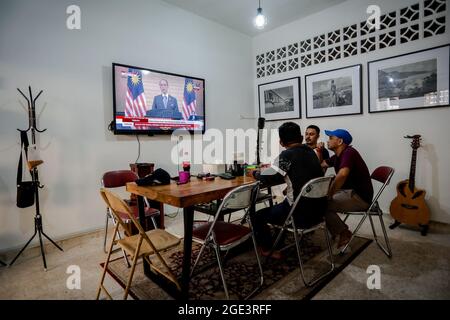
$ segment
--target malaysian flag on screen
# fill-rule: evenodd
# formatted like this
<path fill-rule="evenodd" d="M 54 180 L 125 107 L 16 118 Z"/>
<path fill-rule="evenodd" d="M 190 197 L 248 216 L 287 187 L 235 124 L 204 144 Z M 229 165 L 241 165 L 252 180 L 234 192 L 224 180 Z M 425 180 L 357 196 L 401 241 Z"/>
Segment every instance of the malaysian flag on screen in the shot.
<path fill-rule="evenodd" d="M 184 91 L 183 108 L 183 117 L 186 121 L 188 119 L 190 115 L 196 115 L 196 97 L 194 81 L 192 79 L 186 78 L 185 81 Z"/>
<path fill-rule="evenodd" d="M 147 107 L 142 80 L 142 72 L 138 70 L 130 68 L 129 70 L 127 84 L 128 89 L 126 94 L 125 115 L 127 117 L 143 117 L 146 115 Z"/>

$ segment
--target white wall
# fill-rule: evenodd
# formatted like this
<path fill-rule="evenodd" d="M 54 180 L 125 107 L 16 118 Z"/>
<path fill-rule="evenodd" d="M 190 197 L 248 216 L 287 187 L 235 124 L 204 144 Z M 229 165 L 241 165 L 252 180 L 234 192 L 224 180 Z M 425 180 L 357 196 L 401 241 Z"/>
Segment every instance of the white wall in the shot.
<path fill-rule="evenodd" d="M 445 34 L 353 57 L 322 64 L 255 80 L 254 96 L 255 100 L 255 110 L 258 110 L 257 85 L 296 76 L 301 76 L 302 119 L 297 121 L 303 130 L 310 124 L 315 124 L 324 129 L 348 128 L 354 138 L 354 145 L 360 152 L 367 163 L 370 171 L 380 165 L 390 165 L 397 170 L 392 182 L 381 199 L 381 206 L 388 209 L 390 201 L 396 196 L 395 186 L 399 180 L 408 179 L 411 154 L 410 143 L 402 137 L 408 134 L 421 134 L 423 138 L 422 148 L 419 149 L 416 179 L 416 186 L 427 191 L 427 201 L 432 213 L 430 219 L 450 223 L 450 151 L 449 144 L 450 128 L 448 123 L 450 118 L 450 107 L 442 108 L 372 114 L 368 114 L 367 77 L 367 62 L 449 43 L 449 11 L 447 7 L 447 29 Z M 253 38 L 253 65 L 256 69 L 255 57 L 265 52 L 353 24 L 363 21 L 367 18 L 366 9 L 369 5 L 380 5 L 383 14 L 415 3 L 419 0 L 398 0 L 394 1 L 380 0 L 349 0 L 341 4 L 276 29 Z M 325 118 L 305 119 L 305 104 L 304 75 L 356 64 L 363 64 L 363 115 L 357 115 Z M 277 128 L 282 122 L 267 122 L 269 128 Z M 321 137 L 324 142 L 327 137 Z"/>
<path fill-rule="evenodd" d="M 41 210 L 43 214 L 45 231 L 55 239 L 102 227 L 104 222 L 104 206 L 98 194 L 102 173 L 108 170 L 125 169 L 137 158 L 137 143 L 135 137 L 115 136 L 106 129 L 112 118 L 112 86 L 111 63 L 116 62 L 206 78 L 206 105 L 207 127 L 223 129 L 254 126 L 253 121 L 240 120 L 240 115 L 253 115 L 253 107 L 251 38 L 157 0 L 111 1 L 6 0 L 0 2 L 0 235 L 0 251 L 22 246 L 33 231 L 34 207 L 20 210 L 15 206 L 17 162 L 20 148 L 18 128 L 27 128 L 27 114 L 16 88 L 26 90 L 29 84 L 36 90 L 45 90 L 37 105 L 39 127 L 49 129 L 39 136 L 39 143 L 45 164 L 39 167 L 41 180 L 45 187 L 41 192 Z M 170 152 L 173 146 L 169 136 L 141 137 L 141 162 L 152 162 L 174 174 L 177 168 L 170 160 Z M 66 29 L 66 7 L 72 4 L 80 5 L 82 14 L 82 29 L 76 32 Z"/>

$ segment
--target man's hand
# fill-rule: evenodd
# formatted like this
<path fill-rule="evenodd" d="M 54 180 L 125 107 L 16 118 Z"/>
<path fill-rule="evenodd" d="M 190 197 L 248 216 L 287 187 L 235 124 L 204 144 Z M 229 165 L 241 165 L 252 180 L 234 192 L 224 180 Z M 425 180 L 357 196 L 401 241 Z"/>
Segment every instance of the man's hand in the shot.
<path fill-rule="evenodd" d="M 324 149 L 324 143 L 322 142 L 318 142 L 316 148 L 321 151 Z"/>
<path fill-rule="evenodd" d="M 259 169 L 255 169 L 250 171 L 249 170 L 248 175 L 252 177 L 257 178 L 257 177 L 260 173 L 260 170 Z"/>
<path fill-rule="evenodd" d="M 350 172 L 350 169 L 346 167 L 340 169 L 332 183 L 329 193 L 329 198 L 333 196 L 337 191 L 341 189 L 341 188 L 345 182 Z"/>

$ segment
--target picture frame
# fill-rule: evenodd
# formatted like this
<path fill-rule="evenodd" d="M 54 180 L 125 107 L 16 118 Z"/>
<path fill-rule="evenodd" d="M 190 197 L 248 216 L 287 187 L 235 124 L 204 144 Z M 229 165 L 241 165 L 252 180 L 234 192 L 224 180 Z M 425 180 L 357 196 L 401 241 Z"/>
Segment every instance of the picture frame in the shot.
<path fill-rule="evenodd" d="M 408 110 L 449 106 L 450 63 L 450 46 L 449 44 L 432 48 L 387 58 L 368 62 L 368 75 L 369 113 Z"/>
<path fill-rule="evenodd" d="M 329 117 L 362 114 L 362 65 L 359 64 L 350 66 L 321 72 L 307 75 L 305 77 L 306 107 L 306 118 L 310 118 Z"/>
<path fill-rule="evenodd" d="M 301 104 L 300 81 L 300 77 L 296 77 L 288 79 L 281 80 L 258 85 L 259 117 L 265 118 L 268 121 L 272 121 L 292 119 L 297 119 L 301 118 Z"/>

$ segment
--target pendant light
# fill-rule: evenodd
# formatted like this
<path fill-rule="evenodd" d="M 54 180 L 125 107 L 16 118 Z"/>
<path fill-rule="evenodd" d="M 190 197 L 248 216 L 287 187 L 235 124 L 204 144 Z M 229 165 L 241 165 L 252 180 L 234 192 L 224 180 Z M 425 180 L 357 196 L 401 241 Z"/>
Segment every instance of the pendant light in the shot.
<path fill-rule="evenodd" d="M 264 15 L 262 11 L 260 0 L 259 1 L 259 5 L 257 10 L 257 14 L 254 20 L 255 27 L 258 29 L 263 29 L 267 23 L 267 19 Z"/>

